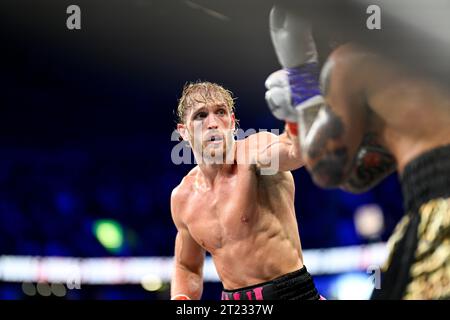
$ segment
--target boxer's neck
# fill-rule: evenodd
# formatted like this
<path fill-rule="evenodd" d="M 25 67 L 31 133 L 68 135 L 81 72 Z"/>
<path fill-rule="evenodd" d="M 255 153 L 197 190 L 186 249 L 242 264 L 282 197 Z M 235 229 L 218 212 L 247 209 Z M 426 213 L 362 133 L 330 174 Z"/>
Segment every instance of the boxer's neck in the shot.
<path fill-rule="evenodd" d="M 216 178 L 225 175 L 229 175 L 232 171 L 236 161 L 236 143 L 233 141 L 231 149 L 227 154 L 226 159 L 224 159 L 224 163 L 218 164 L 210 164 L 203 162 L 198 164 L 198 167 L 200 170 L 201 179 L 211 187 L 214 185 Z"/>

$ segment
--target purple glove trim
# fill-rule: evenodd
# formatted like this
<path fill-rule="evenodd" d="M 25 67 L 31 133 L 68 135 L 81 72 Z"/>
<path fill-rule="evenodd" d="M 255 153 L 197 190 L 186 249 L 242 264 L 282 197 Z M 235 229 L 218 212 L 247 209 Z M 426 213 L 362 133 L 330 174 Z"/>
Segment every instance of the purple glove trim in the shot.
<path fill-rule="evenodd" d="M 320 95 L 319 80 L 319 76 L 320 72 L 318 63 L 308 63 L 295 68 L 287 68 L 288 76 L 292 98 L 292 104 L 296 106 L 301 103 L 316 95 Z"/>

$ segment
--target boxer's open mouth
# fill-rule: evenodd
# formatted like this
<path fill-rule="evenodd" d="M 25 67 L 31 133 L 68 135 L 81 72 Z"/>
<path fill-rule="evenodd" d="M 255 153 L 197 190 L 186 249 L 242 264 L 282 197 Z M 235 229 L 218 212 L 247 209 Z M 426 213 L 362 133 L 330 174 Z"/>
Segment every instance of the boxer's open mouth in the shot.
<path fill-rule="evenodd" d="M 211 136 L 207 139 L 206 140 L 207 143 L 221 143 L 219 142 L 223 141 L 223 137 L 220 135 L 213 135 Z"/>

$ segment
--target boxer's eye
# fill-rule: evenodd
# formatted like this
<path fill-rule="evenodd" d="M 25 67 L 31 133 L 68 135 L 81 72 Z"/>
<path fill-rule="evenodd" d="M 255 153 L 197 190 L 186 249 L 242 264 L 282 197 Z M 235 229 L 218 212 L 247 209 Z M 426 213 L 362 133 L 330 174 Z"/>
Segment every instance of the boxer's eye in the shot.
<path fill-rule="evenodd" d="M 201 113 L 197 113 L 194 117 L 196 119 L 202 119 L 206 118 L 207 114 L 206 112 L 199 112 Z"/>
<path fill-rule="evenodd" d="M 219 109 L 217 112 L 218 115 L 222 116 L 226 114 L 225 109 Z"/>

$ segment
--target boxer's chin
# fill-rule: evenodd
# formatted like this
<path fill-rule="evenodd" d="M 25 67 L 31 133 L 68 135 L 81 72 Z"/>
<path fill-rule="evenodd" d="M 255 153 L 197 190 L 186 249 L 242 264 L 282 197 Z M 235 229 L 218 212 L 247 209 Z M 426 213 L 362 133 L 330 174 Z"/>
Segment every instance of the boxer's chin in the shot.
<path fill-rule="evenodd" d="M 203 158 L 205 163 L 208 164 L 223 164 L 224 162 L 225 149 L 221 147 L 215 146 L 209 146 L 204 149 L 203 154 Z"/>

